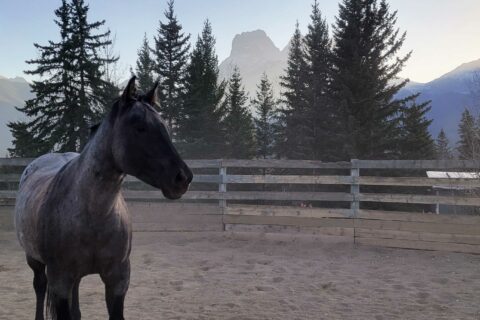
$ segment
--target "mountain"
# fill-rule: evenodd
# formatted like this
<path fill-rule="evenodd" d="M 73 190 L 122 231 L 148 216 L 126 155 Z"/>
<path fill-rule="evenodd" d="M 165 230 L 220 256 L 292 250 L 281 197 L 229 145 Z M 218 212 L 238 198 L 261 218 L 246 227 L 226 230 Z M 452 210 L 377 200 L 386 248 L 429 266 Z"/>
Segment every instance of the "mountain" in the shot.
<path fill-rule="evenodd" d="M 458 140 L 457 127 L 465 107 L 480 107 L 480 59 L 462 65 L 434 80 L 427 83 L 410 82 L 397 94 L 400 98 L 417 92 L 421 93 L 419 101 L 432 100 L 432 108 L 427 116 L 434 121 L 429 129 L 435 138 L 442 127 L 453 144 Z M 231 75 L 235 64 L 239 67 L 245 87 L 251 98 L 255 96 L 256 88 L 262 75 L 265 71 L 273 84 L 274 93 L 278 98 L 280 91 L 279 78 L 286 67 L 289 49 L 289 45 L 280 50 L 267 35 L 263 30 L 256 30 L 236 35 L 233 40 L 230 56 L 220 63 L 219 69 L 221 78 L 228 79 Z M 7 154 L 6 148 L 11 146 L 12 137 L 6 125 L 8 122 L 18 120 L 23 118 L 22 114 L 16 110 L 13 106 L 23 106 L 25 100 L 32 98 L 28 82 L 19 77 L 9 79 L 0 75 L 0 158 Z M 476 103 L 472 97 L 472 79 L 475 74 L 479 74 L 477 86 L 479 94 Z"/>
<path fill-rule="evenodd" d="M 473 75 L 477 72 L 480 74 L 480 59 L 462 65 L 434 80 L 427 83 L 410 82 L 397 94 L 400 98 L 420 91 L 419 101 L 432 100 L 432 108 L 427 116 L 433 120 L 430 130 L 433 136 L 437 136 L 441 128 L 443 128 L 451 142 L 455 143 L 458 139 L 457 127 L 465 107 L 472 107 L 474 103 L 471 92 Z M 288 56 L 289 44 L 282 51 L 276 46 L 263 30 L 256 30 L 249 32 L 245 32 L 235 36 L 233 40 L 230 56 L 220 63 L 220 77 L 227 80 L 232 73 L 233 67 L 237 65 L 242 76 L 244 85 L 250 97 L 254 97 L 257 85 L 263 72 L 267 74 L 273 85 L 275 95 L 279 96 L 280 91 L 279 78 L 286 67 Z M 480 104 L 480 77 L 479 75 L 478 87 L 479 95 L 477 103 Z"/>
<path fill-rule="evenodd" d="M 443 128 L 451 142 L 454 143 L 458 140 L 458 124 L 461 118 L 461 114 L 465 108 L 470 108 L 476 115 L 479 111 L 474 109 L 480 101 L 475 101 L 472 93 L 475 89 L 474 86 L 478 86 L 476 90 L 480 90 L 480 80 L 477 84 L 473 81 L 476 74 L 480 74 L 480 59 L 467 63 L 465 63 L 438 78 L 426 83 L 410 83 L 399 92 L 398 96 L 403 97 L 419 91 L 420 93 L 419 101 L 431 100 L 432 109 L 427 116 L 433 120 L 430 131 L 435 138 L 439 132 Z"/>
<path fill-rule="evenodd" d="M 262 75 L 265 71 L 273 85 L 273 89 L 277 96 L 280 91 L 279 78 L 286 66 L 288 55 L 288 46 L 283 50 L 279 50 L 263 30 L 256 30 L 254 31 L 246 32 L 236 35 L 233 40 L 230 56 L 223 61 L 219 66 L 220 78 L 225 79 L 229 79 L 235 66 L 239 68 L 246 91 L 251 95 L 249 96 L 253 98 Z"/>
<path fill-rule="evenodd" d="M 7 124 L 9 122 L 19 120 L 24 118 L 23 114 L 15 109 L 15 106 L 24 106 L 24 101 L 33 97 L 32 93 L 30 91 L 29 83 L 24 79 L 20 77 L 12 78 L 11 79 L 1 76 L 0 77 L 0 157 L 3 157 L 7 155 L 7 148 L 11 147 L 12 137 Z"/>

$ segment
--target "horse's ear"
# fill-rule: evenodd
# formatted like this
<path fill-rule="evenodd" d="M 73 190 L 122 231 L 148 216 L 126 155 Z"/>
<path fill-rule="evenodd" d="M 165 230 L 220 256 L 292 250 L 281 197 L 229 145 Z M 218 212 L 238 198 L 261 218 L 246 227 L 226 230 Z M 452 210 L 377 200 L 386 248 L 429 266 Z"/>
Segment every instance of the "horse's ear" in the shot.
<path fill-rule="evenodd" d="M 157 104 L 157 97 L 156 90 L 160 82 L 156 81 L 152 89 L 145 94 L 145 99 L 149 104 L 153 106 Z"/>
<path fill-rule="evenodd" d="M 124 102 L 129 100 L 135 97 L 136 89 L 136 83 L 135 85 L 136 76 L 132 76 L 124 90 L 121 97 Z"/>

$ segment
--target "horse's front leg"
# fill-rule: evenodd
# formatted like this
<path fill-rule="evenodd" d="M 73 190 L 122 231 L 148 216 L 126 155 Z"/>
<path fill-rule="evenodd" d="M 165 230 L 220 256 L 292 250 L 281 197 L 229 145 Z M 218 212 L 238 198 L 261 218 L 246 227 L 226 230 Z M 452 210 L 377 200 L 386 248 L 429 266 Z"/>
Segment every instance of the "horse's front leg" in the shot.
<path fill-rule="evenodd" d="M 100 275 L 105 285 L 105 297 L 110 320 L 124 320 L 124 301 L 126 293 L 128 289 L 130 277 L 130 261 L 128 260 L 118 265 L 114 265 L 110 270 L 107 270 Z"/>
<path fill-rule="evenodd" d="M 73 277 L 67 274 L 60 272 L 61 268 L 57 268 L 47 265 L 48 292 L 47 305 L 52 319 L 61 320 L 73 320 L 71 309 L 72 292 L 75 282 Z"/>
<path fill-rule="evenodd" d="M 82 279 L 78 279 L 74 284 L 72 294 L 71 311 L 72 315 L 72 319 L 76 320 L 80 320 L 81 318 L 81 313 L 79 305 L 79 288 L 80 280 Z"/>

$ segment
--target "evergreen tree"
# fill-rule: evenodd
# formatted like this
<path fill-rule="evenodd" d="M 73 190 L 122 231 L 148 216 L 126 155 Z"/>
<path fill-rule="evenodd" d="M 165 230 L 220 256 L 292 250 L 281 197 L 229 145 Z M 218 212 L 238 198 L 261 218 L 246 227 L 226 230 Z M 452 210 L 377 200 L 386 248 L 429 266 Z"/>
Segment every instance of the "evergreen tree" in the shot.
<path fill-rule="evenodd" d="M 395 98 L 395 94 L 406 84 L 408 80 L 398 82 L 397 76 L 410 56 L 410 53 L 401 57 L 397 55 L 405 40 L 406 34 L 401 32 L 395 27 L 397 11 L 390 13 L 389 7 L 385 0 L 343 0 L 339 7 L 339 13 L 334 26 L 332 88 L 335 104 L 339 109 L 339 114 L 341 118 L 343 142 L 337 145 L 343 146 L 342 157 L 346 160 L 352 158 L 375 159 L 398 157 L 397 145 L 402 134 L 401 129 L 402 109 L 415 99 L 414 95 L 401 100 Z"/>
<path fill-rule="evenodd" d="M 266 74 L 264 73 L 259 84 L 257 86 L 256 97 L 252 100 L 252 104 L 257 116 L 254 120 L 255 126 L 255 133 L 257 145 L 256 155 L 260 158 L 269 158 L 273 156 L 274 136 L 274 122 L 276 101 L 275 101 L 271 84 Z"/>
<path fill-rule="evenodd" d="M 480 150 L 480 138 L 479 129 L 472 114 L 470 113 L 468 109 L 465 109 L 462 115 L 458 130 L 459 136 L 459 140 L 457 144 L 457 151 L 459 155 L 460 159 L 467 160 L 478 159 Z"/>
<path fill-rule="evenodd" d="M 160 22 L 157 37 L 155 37 L 155 48 L 154 52 L 156 60 L 155 70 L 159 77 L 159 101 L 162 114 L 174 134 L 176 133 L 179 120 L 182 112 L 183 100 L 186 90 L 186 78 L 185 78 L 188 59 L 188 54 L 190 47 L 189 40 L 191 35 L 185 35 L 182 31 L 182 27 L 174 13 L 174 0 L 168 0 L 168 8 L 165 12 L 166 23 Z"/>
<path fill-rule="evenodd" d="M 99 51 L 112 44 L 109 38 L 110 32 L 94 33 L 98 29 L 104 25 L 105 21 L 99 21 L 91 23 L 87 22 L 88 7 L 83 0 L 63 0 L 61 6 L 55 12 L 56 17 L 55 22 L 60 27 L 60 38 L 58 42 L 51 41 L 45 46 L 34 44 L 40 53 L 39 58 L 27 61 L 28 64 L 36 65 L 35 69 L 26 71 L 27 74 L 39 76 L 41 80 L 34 81 L 30 88 L 36 97 L 27 101 L 24 107 L 18 109 L 28 117 L 28 121 L 10 123 L 9 126 L 15 139 L 14 148 L 10 150 L 12 156 L 29 154 L 33 156 L 48 151 L 79 151 L 88 141 L 90 125 L 95 122 L 107 111 L 107 95 L 112 92 L 112 84 L 103 78 L 105 66 L 118 60 L 116 57 L 103 57 Z"/>
<path fill-rule="evenodd" d="M 449 141 L 443 129 L 444 128 L 442 128 L 436 140 L 435 147 L 436 159 L 443 160 L 448 160 L 453 158 L 452 152 Z"/>
<path fill-rule="evenodd" d="M 400 151 L 402 159 L 433 159 L 435 156 L 435 149 L 433 140 L 428 130 L 429 125 L 431 124 L 432 120 L 426 119 L 426 113 L 431 109 L 430 102 L 428 101 L 420 104 L 414 102 L 408 107 L 404 108 L 402 115 L 402 133 L 400 145 Z"/>
<path fill-rule="evenodd" d="M 41 140 L 36 138 L 31 132 L 26 122 L 19 121 L 17 122 L 12 122 L 8 124 L 12 134 L 13 138 L 13 148 L 9 148 L 7 149 L 10 155 L 14 157 L 19 157 L 32 158 L 47 153 L 51 150 L 51 146 Z"/>
<path fill-rule="evenodd" d="M 104 106 L 104 110 L 97 119 L 97 123 L 100 122 L 105 113 L 109 112 L 113 104 L 114 100 L 118 98 L 120 89 L 120 81 L 123 76 L 118 69 L 118 55 L 116 55 L 114 51 L 115 43 L 115 38 L 109 35 L 104 38 L 109 44 L 102 47 L 99 53 L 103 60 L 101 68 L 102 74 L 102 79 L 105 85 L 94 92 L 99 97 L 100 103 Z"/>
<path fill-rule="evenodd" d="M 245 104 L 247 103 L 248 98 L 242 85 L 242 80 L 238 69 L 236 66 L 229 81 L 228 90 L 226 97 L 226 109 L 227 113 L 224 121 L 226 148 L 225 156 L 229 158 L 248 159 L 254 157 L 256 149 L 254 135 L 254 127 L 252 117 Z"/>
<path fill-rule="evenodd" d="M 190 58 L 190 63 L 187 68 L 186 89 L 184 108 L 179 129 L 179 145 L 182 151 L 190 158 L 220 158 L 224 153 L 224 131 L 222 127 L 222 122 L 225 115 L 225 109 L 222 103 L 225 90 L 225 82 L 219 80 L 218 59 L 214 51 L 215 41 L 213 36 L 210 22 L 207 20 L 204 24 L 203 30 L 197 41 Z"/>
<path fill-rule="evenodd" d="M 118 61 L 118 56 L 106 54 L 113 44 L 110 36 L 111 32 L 108 30 L 102 33 L 94 33 L 105 24 L 105 20 L 88 23 L 88 15 L 89 7 L 84 0 L 71 0 L 71 15 L 72 19 L 71 38 L 73 42 L 71 62 L 75 67 L 73 80 L 78 82 L 77 89 L 80 109 L 86 110 L 83 117 L 88 125 L 86 130 L 82 128 L 81 134 L 79 140 L 80 147 L 83 147 L 87 141 L 90 134 L 90 125 L 99 121 L 110 108 L 114 99 L 118 97 L 119 89 L 110 80 L 106 73 L 107 68 Z"/>
<path fill-rule="evenodd" d="M 329 37 L 328 27 L 320 12 L 318 3 L 316 0 L 312 6 L 311 21 L 308 27 L 308 31 L 304 39 L 305 56 L 306 66 L 305 83 L 306 115 L 303 119 L 307 125 L 306 136 L 302 137 L 310 150 L 308 158 L 326 160 L 336 160 L 338 147 L 337 127 L 338 123 L 331 101 L 329 89 L 329 85 L 331 72 L 331 41 Z"/>
<path fill-rule="evenodd" d="M 285 157 L 293 159 L 310 159 L 311 151 L 310 145 L 305 141 L 304 137 L 308 137 L 309 133 L 309 126 L 310 122 L 307 118 L 305 96 L 305 79 L 307 67 L 305 60 L 305 54 L 303 49 L 302 36 L 297 22 L 294 34 L 291 43 L 285 75 L 281 77 L 282 97 L 283 102 L 282 107 L 278 109 L 277 115 L 276 134 L 276 153 L 281 157 Z"/>
<path fill-rule="evenodd" d="M 136 70 L 135 74 L 137 78 L 138 87 L 141 91 L 146 92 L 152 88 L 155 81 L 153 72 L 155 67 L 155 63 L 150 54 L 151 50 L 149 46 L 148 41 L 146 34 L 144 36 L 142 47 L 138 51 L 138 58 L 136 64 Z"/>

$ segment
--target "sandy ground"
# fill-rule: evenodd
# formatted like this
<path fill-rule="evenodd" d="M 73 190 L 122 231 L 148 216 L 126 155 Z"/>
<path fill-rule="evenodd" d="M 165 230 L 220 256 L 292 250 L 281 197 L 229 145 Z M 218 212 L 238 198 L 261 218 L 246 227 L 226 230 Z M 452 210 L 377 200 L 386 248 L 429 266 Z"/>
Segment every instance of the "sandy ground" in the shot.
<path fill-rule="evenodd" d="M 299 236 L 214 233 L 135 233 L 134 238 L 132 278 L 126 301 L 126 319 L 364 319 L 480 319 L 480 256 L 450 253 L 361 247 L 319 239 L 312 236 Z M 34 294 L 31 286 L 32 274 L 12 233 L 0 233 L 0 319 L 33 319 L 34 305 Z M 80 296 L 83 319 L 107 319 L 103 296 L 103 288 L 99 276 L 88 276 L 82 281 Z"/>

